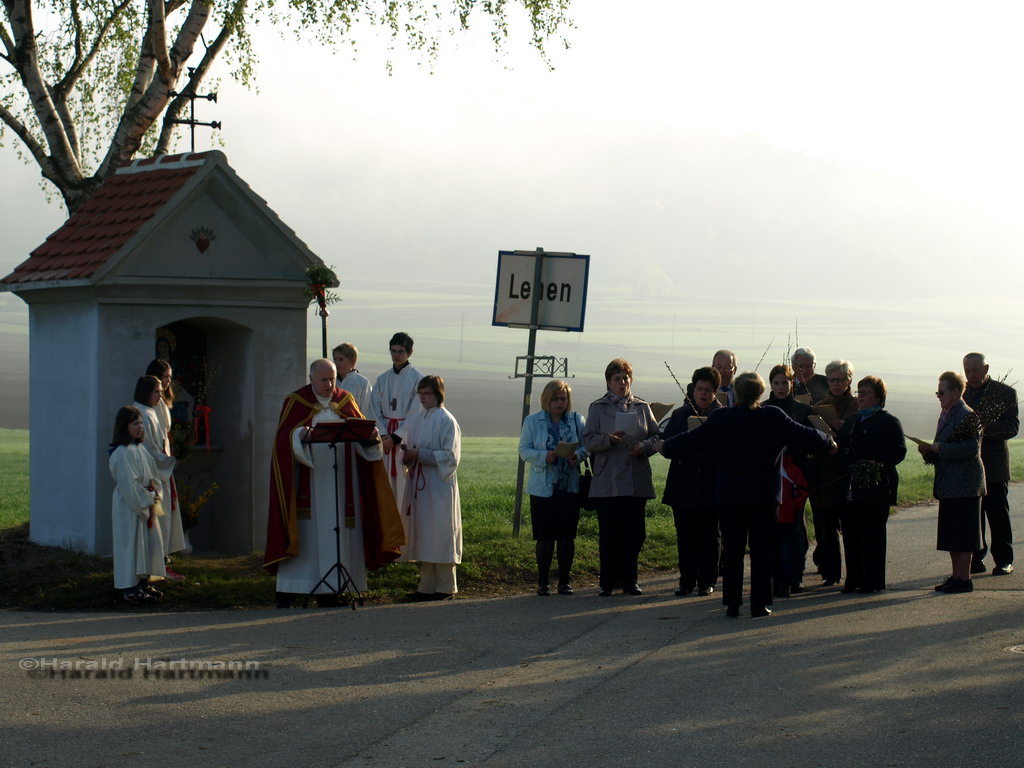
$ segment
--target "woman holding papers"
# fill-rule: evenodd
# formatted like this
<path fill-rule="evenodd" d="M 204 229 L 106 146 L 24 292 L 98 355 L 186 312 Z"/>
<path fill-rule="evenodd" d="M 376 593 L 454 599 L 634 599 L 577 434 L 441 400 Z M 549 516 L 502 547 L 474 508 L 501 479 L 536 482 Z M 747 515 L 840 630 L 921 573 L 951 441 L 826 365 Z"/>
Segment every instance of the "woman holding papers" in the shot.
<path fill-rule="evenodd" d="M 820 456 L 807 467 L 808 480 L 812 486 L 811 501 L 816 543 L 812 561 L 817 565 L 825 586 L 836 586 L 842 577 L 842 556 L 839 533 L 841 508 L 845 502 L 846 485 L 843 481 L 844 470 L 841 459 L 837 456 Z M 826 366 L 826 377 L 829 388 L 829 394 L 813 406 L 814 412 L 821 417 L 834 432 L 838 433 L 845 421 L 857 412 L 857 403 L 851 392 L 854 368 L 847 360 L 834 360 Z"/>
<path fill-rule="evenodd" d="M 702 427 L 666 440 L 660 452 L 671 460 L 686 455 L 711 454 L 717 463 L 716 499 L 720 513 L 723 542 L 723 604 L 727 607 L 726 616 L 737 617 L 742 603 L 743 563 L 748 540 L 751 558 L 751 617 L 770 616 L 773 599 L 772 554 L 774 530 L 782 495 L 782 458 L 785 450 L 801 453 L 837 450 L 834 442 L 821 432 L 798 424 L 776 408 L 761 408 L 759 401 L 764 392 L 764 382 L 756 372 L 744 372 L 734 380 L 736 406 L 716 411 Z"/>
<path fill-rule="evenodd" d="M 569 595 L 574 591 L 569 583 L 580 513 L 579 480 L 579 465 L 588 455 L 581 443 L 585 423 L 582 417 L 572 410 L 570 385 L 563 380 L 551 380 L 540 395 L 541 410 L 524 419 L 519 446 L 520 457 L 530 465 L 526 491 L 530 494 L 530 514 L 538 567 L 538 596 L 550 596 L 549 571 L 557 548 L 558 570 L 558 594 Z"/>
<path fill-rule="evenodd" d="M 721 538 L 718 509 L 715 500 L 716 466 L 713 457 L 706 455 L 673 459 L 669 468 L 662 502 L 672 508 L 675 523 L 680 579 L 675 594 L 681 596 L 690 595 L 696 588 L 698 595 L 705 596 L 713 592 L 718 579 L 721 554 Z M 721 381 L 720 373 L 710 366 L 695 370 L 686 393 L 686 403 L 674 411 L 664 431 L 664 439 L 696 429 L 711 413 L 723 407 L 715 396 Z"/>
<path fill-rule="evenodd" d="M 648 403 L 631 395 L 633 371 L 628 361 L 616 358 L 608 364 L 605 374 L 608 390 L 605 396 L 591 404 L 583 435 L 584 446 L 593 455 L 594 471 L 590 494 L 596 505 L 599 526 L 600 585 L 599 596 L 609 596 L 616 585 L 621 585 L 626 594 L 639 595 L 643 592 L 637 583 L 638 557 L 645 538 L 645 508 L 647 499 L 656 497 L 648 458 L 660 448 L 657 423 Z"/>
<path fill-rule="evenodd" d="M 420 581 L 416 591 L 408 596 L 414 601 L 452 599 L 457 591 L 456 569 L 462 558 L 463 542 L 460 495 L 456 471 L 461 459 L 461 430 L 454 416 L 444 407 L 445 383 L 441 376 L 429 375 L 420 378 L 416 391 L 421 408 L 406 419 L 396 432 L 401 439 L 402 461 L 408 474 L 403 501 L 399 511 L 410 519 L 407 531 L 408 542 L 404 551 L 408 561 L 419 561 Z"/>
<path fill-rule="evenodd" d="M 886 528 L 890 507 L 896 504 L 899 478 L 896 467 L 906 456 L 906 445 L 902 425 L 898 419 L 884 410 L 886 391 L 884 380 L 869 375 L 858 382 L 857 396 L 858 412 L 846 421 L 838 436 L 847 475 L 844 485 L 848 490 L 848 502 L 842 507 L 841 520 L 846 566 L 846 580 L 842 592 L 874 593 L 885 589 Z"/>
<path fill-rule="evenodd" d="M 952 568 L 951 576 L 935 587 L 936 591 L 947 593 L 972 592 L 974 587 L 970 572 L 972 553 L 981 548 L 981 498 L 986 492 L 985 474 L 980 456 L 981 430 L 979 416 L 962 400 L 966 382 L 958 372 L 948 371 L 940 375 L 936 395 L 942 408 L 938 422 L 935 443 L 919 442 L 918 449 L 925 461 L 935 466 L 933 495 L 939 500 L 937 550 L 949 551 Z"/>

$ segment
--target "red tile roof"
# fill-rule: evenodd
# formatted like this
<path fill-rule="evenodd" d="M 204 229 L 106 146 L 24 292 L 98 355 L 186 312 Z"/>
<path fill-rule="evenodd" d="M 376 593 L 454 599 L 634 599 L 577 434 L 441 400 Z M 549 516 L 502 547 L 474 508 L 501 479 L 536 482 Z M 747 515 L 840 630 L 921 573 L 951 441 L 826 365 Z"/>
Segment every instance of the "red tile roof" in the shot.
<path fill-rule="evenodd" d="M 175 194 L 210 160 L 223 161 L 221 152 L 202 152 L 143 159 L 121 169 L 108 179 L 90 200 L 82 206 L 20 265 L 0 282 L 4 284 L 18 284 L 60 281 L 84 281 L 91 277 L 170 201 Z"/>

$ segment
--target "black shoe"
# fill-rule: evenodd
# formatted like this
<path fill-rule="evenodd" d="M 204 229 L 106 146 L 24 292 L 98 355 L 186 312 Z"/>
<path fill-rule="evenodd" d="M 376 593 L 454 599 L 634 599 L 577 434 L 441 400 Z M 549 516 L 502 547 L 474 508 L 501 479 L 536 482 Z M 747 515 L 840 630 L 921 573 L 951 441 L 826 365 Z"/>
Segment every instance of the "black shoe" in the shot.
<path fill-rule="evenodd" d="M 279 609 L 288 609 L 292 607 L 293 597 L 291 593 L 278 592 L 275 594 L 276 602 L 276 607 Z"/>
<path fill-rule="evenodd" d="M 837 586 L 840 580 L 836 579 L 823 579 L 822 586 L 829 587 Z"/>
<path fill-rule="evenodd" d="M 689 595 L 693 593 L 694 589 L 693 587 L 685 588 L 681 586 L 676 588 L 674 594 L 679 597 L 685 596 Z"/>
<path fill-rule="evenodd" d="M 765 606 L 751 606 L 751 617 L 753 618 L 766 617 L 770 616 L 772 612 L 770 607 Z"/>
<path fill-rule="evenodd" d="M 125 603 L 133 606 L 142 607 L 152 606 L 157 602 L 156 598 L 137 587 L 123 590 L 122 598 Z"/>
<path fill-rule="evenodd" d="M 538 587 L 536 594 L 539 596 L 547 596 L 551 595 L 549 585 L 543 585 Z"/>
<path fill-rule="evenodd" d="M 443 593 L 437 592 L 427 598 L 427 599 L 437 601 L 454 600 L 454 593 Z"/>
<path fill-rule="evenodd" d="M 971 579 L 966 580 L 952 579 L 949 584 L 948 584 L 942 588 L 941 592 L 948 594 L 974 592 L 974 583 Z"/>
<path fill-rule="evenodd" d="M 623 588 L 623 592 L 626 594 L 638 596 L 638 595 L 642 595 L 642 590 L 637 583 L 627 585 Z"/>
<path fill-rule="evenodd" d="M 996 565 L 992 571 L 992 575 L 1010 575 L 1013 571 L 1013 566 L 1011 562 L 1006 564 Z"/>
<path fill-rule="evenodd" d="M 864 586 L 856 588 L 856 592 L 859 594 L 872 594 L 878 592 L 884 591 L 885 587 L 871 587 Z"/>
<path fill-rule="evenodd" d="M 164 594 L 149 583 L 141 584 L 137 588 L 156 599 L 163 598 Z"/>
<path fill-rule="evenodd" d="M 708 586 L 704 587 L 699 587 L 697 591 L 698 596 L 707 596 L 714 592 L 715 590 L 714 586 Z"/>
<path fill-rule="evenodd" d="M 935 591 L 940 592 L 942 591 L 949 585 L 954 581 L 954 577 L 950 576 L 943 582 L 935 586 L 934 589 Z"/>
<path fill-rule="evenodd" d="M 982 573 L 986 572 L 987 569 L 982 559 L 981 560 L 976 559 L 972 561 L 970 572 L 973 574 Z"/>
<path fill-rule="evenodd" d="M 558 595 L 570 595 L 574 594 L 574 589 L 568 584 L 560 584 L 557 589 Z"/>
<path fill-rule="evenodd" d="M 847 583 L 841 588 L 840 592 L 844 594 L 849 594 L 857 592 L 860 588 L 856 585 Z"/>
<path fill-rule="evenodd" d="M 773 597 L 789 597 L 791 593 L 790 588 L 786 587 L 776 587 L 773 591 Z"/>
<path fill-rule="evenodd" d="M 730 605 L 726 607 L 726 616 L 731 618 L 735 618 L 739 616 L 739 605 Z"/>
<path fill-rule="evenodd" d="M 434 599 L 433 594 L 425 593 L 417 591 L 407 593 L 407 599 L 413 602 L 422 602 L 432 600 Z"/>
<path fill-rule="evenodd" d="M 792 595 L 799 594 L 805 591 L 803 584 L 797 584 L 790 587 L 790 594 Z"/>
<path fill-rule="evenodd" d="M 612 595 L 612 590 L 609 588 L 601 586 L 599 589 L 598 595 L 602 597 L 607 597 Z"/>

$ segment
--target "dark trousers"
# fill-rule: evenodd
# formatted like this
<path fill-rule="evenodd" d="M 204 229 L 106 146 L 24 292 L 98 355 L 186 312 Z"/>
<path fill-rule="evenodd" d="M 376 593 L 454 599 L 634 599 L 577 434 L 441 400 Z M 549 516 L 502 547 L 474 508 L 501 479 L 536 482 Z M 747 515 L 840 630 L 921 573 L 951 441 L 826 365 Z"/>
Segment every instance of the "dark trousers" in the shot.
<path fill-rule="evenodd" d="M 839 537 L 840 523 L 839 507 L 833 506 L 819 506 L 812 503 L 812 512 L 815 531 L 816 546 L 813 556 L 813 560 L 824 580 L 838 582 L 842 572 L 842 556 Z"/>
<path fill-rule="evenodd" d="M 773 556 L 775 529 L 778 513 L 778 504 L 760 505 L 729 506 L 721 508 L 720 516 L 723 544 L 723 604 L 727 606 L 738 606 L 742 604 L 743 567 L 745 550 L 749 544 L 751 568 L 751 605 L 755 607 L 773 605 Z"/>
<path fill-rule="evenodd" d="M 774 586 L 779 589 L 787 590 L 802 585 L 805 562 L 808 545 L 806 529 L 802 521 L 795 523 L 777 523 L 775 533 L 774 566 Z"/>
<path fill-rule="evenodd" d="M 974 560 L 981 561 L 990 549 L 995 565 L 1013 564 L 1012 532 L 1009 514 L 1008 485 L 1005 481 L 1001 483 L 987 483 L 986 494 L 982 500 L 982 548 L 975 553 Z M 986 519 L 989 533 L 986 537 Z M 987 538 L 991 545 L 985 543 Z"/>
<path fill-rule="evenodd" d="M 715 586 L 718 579 L 722 545 L 718 512 L 715 508 L 703 509 L 672 507 L 677 541 L 678 562 L 680 577 L 679 584 L 681 589 L 688 591 L 698 587 L 702 589 Z"/>
<path fill-rule="evenodd" d="M 886 527 L 889 515 L 889 505 L 870 504 L 851 502 L 844 506 L 841 511 L 842 538 L 845 553 L 846 571 L 845 587 L 850 588 L 884 589 L 886 585 L 885 569 L 887 540 Z"/>
<path fill-rule="evenodd" d="M 637 583 L 638 557 L 646 537 L 645 518 L 646 499 L 635 497 L 594 498 L 599 525 L 600 587 L 609 590 L 618 585 L 627 587 Z"/>

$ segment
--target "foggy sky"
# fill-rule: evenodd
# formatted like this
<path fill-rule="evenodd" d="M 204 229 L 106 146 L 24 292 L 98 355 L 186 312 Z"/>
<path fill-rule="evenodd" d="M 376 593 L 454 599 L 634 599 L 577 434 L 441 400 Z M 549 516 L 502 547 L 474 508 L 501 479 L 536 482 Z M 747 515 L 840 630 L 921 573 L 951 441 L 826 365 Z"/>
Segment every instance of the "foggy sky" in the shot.
<path fill-rule="evenodd" d="M 506 55 L 497 61 L 483 30 L 447 41 L 433 72 L 397 52 L 393 78 L 385 74 L 383 45 L 367 38 L 357 58 L 273 39 L 263 40 L 258 94 L 224 81 L 217 104 L 197 103 L 198 119 L 224 121 L 221 139 L 230 164 L 341 278 L 378 290 L 397 277 L 431 279 L 431 291 L 455 283 L 488 302 L 498 249 L 547 249 L 592 254 L 592 303 L 585 344 L 616 345 L 616 299 L 627 300 L 631 325 L 664 335 L 674 305 L 707 298 L 700 317 L 713 339 L 715 298 L 725 312 L 751 314 L 749 301 L 788 301 L 774 328 L 755 329 L 746 343 L 748 358 L 799 320 L 804 342 L 821 348 L 816 339 L 865 336 L 865 357 L 887 342 L 886 317 L 901 324 L 899 358 L 918 350 L 930 367 L 980 347 L 1024 371 L 1020 344 L 1008 350 L 1005 308 L 1022 286 L 1024 111 L 1018 94 L 1024 54 L 1015 38 L 1024 14 L 1013 2 L 863 2 L 855 5 L 800 2 L 706 4 L 681 0 L 577 0 L 569 51 L 552 50 L 551 73 L 514 30 Z M 33 168 L 19 165 L 7 136 L 0 157 L 0 220 L 4 231 L 0 268 L 8 273 L 65 218 L 58 204 L 46 205 Z M 422 320 L 398 309 L 396 328 Z M 198 149 L 215 146 L 201 127 Z M 951 331 L 964 325 L 975 334 L 962 339 Z M 890 355 L 877 350 L 877 360 L 896 366 Z M 470 309 L 474 324 L 490 317 Z M 497 331 L 476 329 L 485 340 Z"/>

